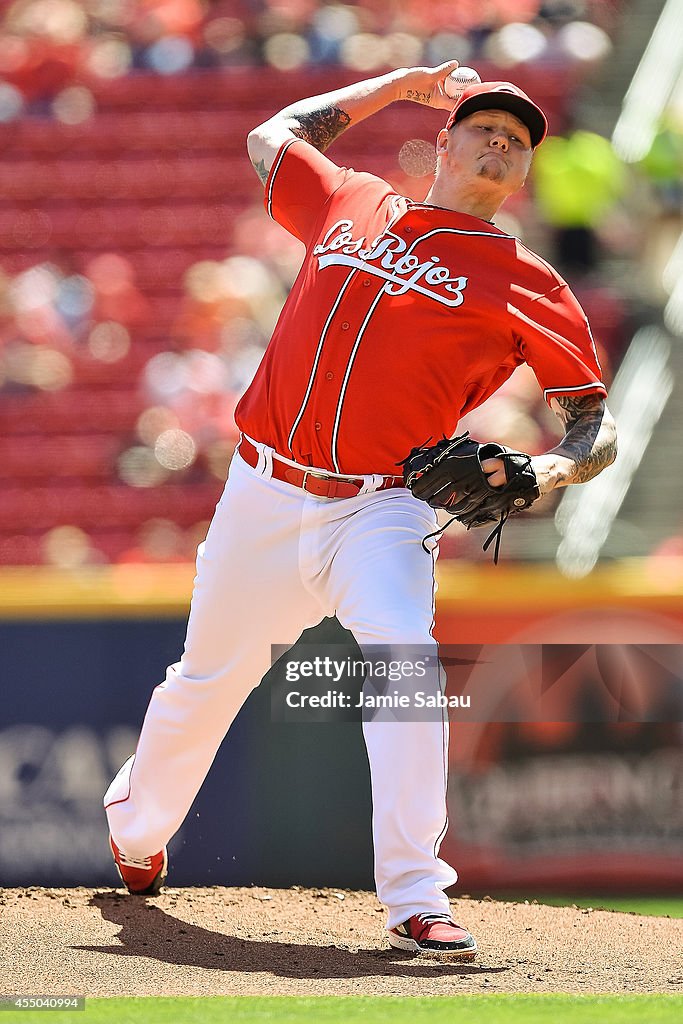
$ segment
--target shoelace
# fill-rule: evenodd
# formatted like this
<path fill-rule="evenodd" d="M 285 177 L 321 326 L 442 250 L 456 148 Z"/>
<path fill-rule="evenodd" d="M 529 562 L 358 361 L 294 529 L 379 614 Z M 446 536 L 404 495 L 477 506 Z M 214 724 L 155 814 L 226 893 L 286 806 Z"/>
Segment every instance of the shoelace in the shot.
<path fill-rule="evenodd" d="M 425 924 L 440 922 L 440 923 L 455 924 L 450 916 L 444 914 L 430 913 L 422 913 L 415 915 L 420 923 Z"/>
<path fill-rule="evenodd" d="M 139 859 L 130 857 L 126 855 L 119 849 L 119 859 L 122 864 L 126 866 L 143 870 L 150 870 L 152 867 L 152 861 L 150 857 Z"/>

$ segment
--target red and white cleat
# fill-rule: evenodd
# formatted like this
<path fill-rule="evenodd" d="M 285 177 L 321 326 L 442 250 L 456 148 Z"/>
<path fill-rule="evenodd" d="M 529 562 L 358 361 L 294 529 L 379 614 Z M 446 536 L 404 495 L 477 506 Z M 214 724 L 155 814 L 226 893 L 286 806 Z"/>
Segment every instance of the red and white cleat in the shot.
<path fill-rule="evenodd" d="M 109 840 L 116 867 L 123 882 L 129 892 L 135 895 L 150 896 L 158 894 L 167 876 L 168 858 L 166 847 L 153 856 L 141 859 L 129 857 L 120 850 L 110 835 Z"/>
<path fill-rule="evenodd" d="M 410 952 L 435 951 L 445 953 L 464 960 L 474 958 L 477 951 L 477 945 L 473 936 L 465 929 L 456 924 L 449 916 L 426 913 L 413 916 L 403 923 L 388 931 L 388 940 L 393 947 Z"/>

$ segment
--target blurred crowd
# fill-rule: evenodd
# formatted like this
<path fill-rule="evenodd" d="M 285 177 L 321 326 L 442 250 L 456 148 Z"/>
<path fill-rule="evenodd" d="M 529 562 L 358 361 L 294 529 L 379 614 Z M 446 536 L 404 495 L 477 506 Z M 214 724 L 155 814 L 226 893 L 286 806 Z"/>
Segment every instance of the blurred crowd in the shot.
<path fill-rule="evenodd" d="M 114 247 L 77 255 L 66 246 L 31 243 L 37 258 L 14 265 L 0 261 L 0 391 L 5 395 L 74 393 L 76 403 L 87 383 L 132 389 L 138 402 L 132 424 L 105 452 L 110 481 L 140 490 L 176 483 L 215 482 L 217 493 L 236 440 L 233 412 L 262 355 L 301 258 L 300 244 L 264 216 L 256 178 L 253 189 L 232 221 L 224 249 L 192 260 L 158 215 L 150 231 L 168 230 L 168 248 L 134 253 Z M 485 57 L 513 75 L 520 61 L 575 61 L 597 64 L 610 52 L 610 37 L 620 4 L 587 0 L 499 0 L 363 0 L 357 3 L 322 3 L 315 0 L 15 0 L 4 7 L 0 22 L 0 125 L 33 118 L 58 119 L 74 106 L 63 102 L 64 93 L 97 77 L 106 81 L 138 71 L 164 75 L 193 74 L 192 69 L 269 64 L 286 72 L 302 65 L 340 63 L 361 72 L 407 64 L 441 62 L 456 53 L 463 63 Z M 550 138 L 536 156 L 531 190 L 505 206 L 499 224 L 540 250 L 567 276 L 590 318 L 608 383 L 632 333 L 636 305 L 654 297 L 624 289 L 622 276 L 604 271 L 634 261 L 643 247 L 651 214 L 679 201 L 683 146 L 660 135 L 641 167 L 624 167 L 603 137 L 579 128 Z M 105 561 L 170 561 L 191 558 L 205 521 L 178 526 L 169 507 L 168 516 L 145 516 L 131 536 L 106 550 L 74 522 L 49 530 L 41 540 L 41 560 L 66 566 Z M 521 370 L 465 424 L 473 433 L 535 452 L 552 445 L 558 437 L 558 423 L 545 405 L 531 371 Z M 425 194 L 433 153 L 430 142 L 414 138 L 396 153 L 393 184 L 418 199 Z M 472 540 L 454 530 L 444 542 L 444 552 L 475 552 Z M 172 271 L 152 265 L 163 255 L 179 269 L 170 289 L 149 286 Z M 536 503 L 532 514 L 548 515 L 557 498 Z M 32 211 L 31 231 L 42 230 Z M 84 117 L 97 117 L 91 104 Z"/>
<path fill-rule="evenodd" d="M 610 52 L 610 33 L 620 6 L 619 0 L 404 0 L 360 0 L 344 3 L 306 0 L 10 0 L 0 17 L 0 120 L 50 102 L 68 85 L 93 79 L 112 79 L 140 69 L 168 76 L 193 69 L 267 64 L 285 71 L 306 65 L 340 64 L 362 72 L 381 67 L 439 63 L 458 53 L 462 61 L 485 59 L 505 67 L 529 60 L 595 62 Z"/>

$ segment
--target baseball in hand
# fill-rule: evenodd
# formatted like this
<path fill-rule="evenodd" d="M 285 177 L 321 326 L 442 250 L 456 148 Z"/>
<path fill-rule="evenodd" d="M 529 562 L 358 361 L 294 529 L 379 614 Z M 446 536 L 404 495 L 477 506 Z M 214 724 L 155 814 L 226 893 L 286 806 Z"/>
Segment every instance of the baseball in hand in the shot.
<path fill-rule="evenodd" d="M 451 99 L 456 100 L 460 97 L 463 91 L 470 86 L 481 82 L 480 76 L 473 68 L 461 66 L 447 76 L 444 83 L 444 93 Z"/>

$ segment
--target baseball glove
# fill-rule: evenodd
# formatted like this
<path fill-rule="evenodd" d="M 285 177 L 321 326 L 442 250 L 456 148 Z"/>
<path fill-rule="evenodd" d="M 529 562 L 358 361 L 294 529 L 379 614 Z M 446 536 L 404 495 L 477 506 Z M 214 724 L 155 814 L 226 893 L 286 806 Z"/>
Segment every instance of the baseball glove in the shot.
<path fill-rule="evenodd" d="M 447 525 L 456 520 L 469 528 L 497 524 L 483 546 L 485 551 L 495 536 L 494 562 L 497 563 L 502 529 L 509 515 L 526 510 L 539 497 L 540 493 L 529 455 L 496 443 L 482 443 L 470 438 L 468 431 L 452 439 L 445 438 L 431 446 L 426 445 L 414 448 L 402 462 L 405 483 L 415 497 L 425 501 L 434 509 L 446 509 L 453 517 Z M 496 457 L 503 461 L 507 480 L 503 486 L 491 487 L 482 466 L 482 461 Z M 436 533 L 443 533 L 444 527 Z"/>

